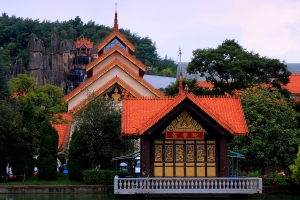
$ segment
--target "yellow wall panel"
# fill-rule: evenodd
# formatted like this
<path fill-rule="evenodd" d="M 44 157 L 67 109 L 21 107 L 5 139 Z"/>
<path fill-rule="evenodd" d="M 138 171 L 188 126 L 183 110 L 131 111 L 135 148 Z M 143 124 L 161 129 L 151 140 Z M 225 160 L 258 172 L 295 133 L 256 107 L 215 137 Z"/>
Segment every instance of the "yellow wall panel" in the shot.
<path fill-rule="evenodd" d="M 214 167 L 207 167 L 207 176 L 211 176 L 215 177 L 216 175 L 216 168 Z"/>
<path fill-rule="evenodd" d="M 197 167 L 197 177 L 202 176 L 204 177 L 205 175 L 205 167 Z"/>
<path fill-rule="evenodd" d="M 163 167 L 154 167 L 154 176 L 157 177 L 162 177 L 163 175 Z"/>
<path fill-rule="evenodd" d="M 194 177 L 195 175 L 195 171 L 194 167 L 186 167 L 186 176 L 189 177 Z"/>
<path fill-rule="evenodd" d="M 165 176 L 168 177 L 173 177 L 173 167 L 165 167 Z"/>
<path fill-rule="evenodd" d="M 176 177 L 180 176 L 184 176 L 184 167 L 177 167 L 175 168 L 176 174 L 175 175 Z"/>

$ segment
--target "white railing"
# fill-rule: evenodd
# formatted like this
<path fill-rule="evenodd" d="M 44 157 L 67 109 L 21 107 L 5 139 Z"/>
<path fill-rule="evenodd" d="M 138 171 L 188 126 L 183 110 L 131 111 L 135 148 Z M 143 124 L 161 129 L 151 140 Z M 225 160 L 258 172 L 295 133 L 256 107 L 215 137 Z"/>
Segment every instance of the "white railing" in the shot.
<path fill-rule="evenodd" d="M 262 178 L 238 178 L 226 177 L 204 178 L 118 178 L 118 176 L 115 176 L 114 183 L 114 194 L 251 194 L 262 193 Z"/>

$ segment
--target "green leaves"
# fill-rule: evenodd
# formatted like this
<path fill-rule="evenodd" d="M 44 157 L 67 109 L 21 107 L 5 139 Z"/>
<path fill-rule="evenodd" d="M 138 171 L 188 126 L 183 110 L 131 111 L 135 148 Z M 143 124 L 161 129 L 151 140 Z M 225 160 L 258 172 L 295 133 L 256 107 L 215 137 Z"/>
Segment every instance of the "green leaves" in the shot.
<path fill-rule="evenodd" d="M 249 131 L 249 137 L 236 137 L 231 141 L 230 146 L 232 149 L 241 153 L 245 154 L 246 159 L 245 166 L 257 169 L 267 165 L 279 165 L 284 168 L 290 165 L 295 157 L 299 143 L 300 131 L 297 129 L 298 125 L 297 117 L 298 115 L 292 107 L 291 103 L 281 95 L 277 89 L 269 88 L 269 86 L 257 86 L 244 91 L 242 94 L 241 99 Z"/>
<path fill-rule="evenodd" d="M 213 83 L 216 89 L 222 93 L 225 92 L 231 93 L 235 89 L 244 89 L 258 83 L 270 83 L 275 80 L 283 84 L 287 84 L 289 80 L 289 75 L 291 74 L 287 69 L 286 65 L 277 59 L 271 59 L 266 57 L 262 57 L 246 50 L 234 40 L 226 40 L 215 49 L 198 49 L 193 52 L 193 57 L 187 69 L 188 73 L 194 73 L 198 72 L 209 81 Z"/>

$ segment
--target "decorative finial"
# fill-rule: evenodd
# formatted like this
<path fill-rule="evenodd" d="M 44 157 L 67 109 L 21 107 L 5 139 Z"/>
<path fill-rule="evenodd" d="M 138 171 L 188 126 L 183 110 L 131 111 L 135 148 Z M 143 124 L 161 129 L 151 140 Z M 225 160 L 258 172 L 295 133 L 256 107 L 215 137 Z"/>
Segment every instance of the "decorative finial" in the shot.
<path fill-rule="evenodd" d="M 183 92 L 183 88 L 182 84 L 183 80 L 182 73 L 181 58 L 181 53 L 182 55 L 181 50 L 181 49 L 179 46 L 179 53 L 180 61 L 179 66 L 180 64 L 180 72 L 179 81 L 179 85 L 178 90 L 179 88 L 179 94 L 182 94 Z"/>
<path fill-rule="evenodd" d="M 114 25 L 114 29 L 117 30 L 118 30 L 118 25 L 117 12 L 117 1 L 115 4 L 115 14 Z"/>
<path fill-rule="evenodd" d="M 182 76 L 182 69 L 181 60 L 181 56 L 182 52 L 181 54 L 181 48 L 179 46 L 179 51 L 180 63 L 179 61 L 180 65 L 180 73 Z"/>

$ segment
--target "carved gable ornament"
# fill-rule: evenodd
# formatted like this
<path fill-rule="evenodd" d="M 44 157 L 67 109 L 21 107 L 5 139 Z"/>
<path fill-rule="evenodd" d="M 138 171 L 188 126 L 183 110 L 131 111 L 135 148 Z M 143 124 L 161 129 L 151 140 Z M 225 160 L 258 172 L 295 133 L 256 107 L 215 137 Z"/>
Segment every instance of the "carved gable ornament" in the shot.
<path fill-rule="evenodd" d="M 189 113 L 184 110 L 179 116 L 174 119 L 171 123 L 165 130 L 165 135 L 166 139 L 170 139 L 189 140 L 202 140 L 204 139 L 204 135 L 206 132 L 204 128 L 195 120 L 192 117 Z"/>

